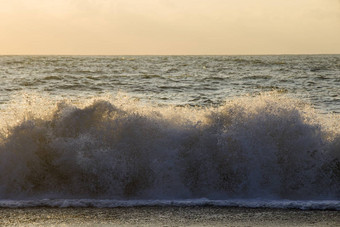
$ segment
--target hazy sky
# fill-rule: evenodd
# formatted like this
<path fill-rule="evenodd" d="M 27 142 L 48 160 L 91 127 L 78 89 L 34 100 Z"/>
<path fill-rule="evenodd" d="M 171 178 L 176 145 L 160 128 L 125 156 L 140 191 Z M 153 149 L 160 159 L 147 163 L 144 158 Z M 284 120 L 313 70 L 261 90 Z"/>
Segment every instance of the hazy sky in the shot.
<path fill-rule="evenodd" d="M 93 54 L 100 55 L 177 54 L 323 54 L 340 54 L 340 0 L 0 0 L 0 54 Z"/>

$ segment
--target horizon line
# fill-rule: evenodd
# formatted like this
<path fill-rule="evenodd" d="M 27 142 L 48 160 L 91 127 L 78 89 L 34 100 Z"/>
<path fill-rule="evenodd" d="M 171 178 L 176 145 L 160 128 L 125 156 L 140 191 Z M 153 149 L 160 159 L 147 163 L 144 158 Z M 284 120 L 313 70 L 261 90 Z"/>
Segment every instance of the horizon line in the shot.
<path fill-rule="evenodd" d="M 300 55 L 304 56 L 313 55 L 340 55 L 340 53 L 306 53 L 302 54 L 296 53 L 286 53 L 282 54 L 0 54 L 0 56 L 296 56 Z"/>

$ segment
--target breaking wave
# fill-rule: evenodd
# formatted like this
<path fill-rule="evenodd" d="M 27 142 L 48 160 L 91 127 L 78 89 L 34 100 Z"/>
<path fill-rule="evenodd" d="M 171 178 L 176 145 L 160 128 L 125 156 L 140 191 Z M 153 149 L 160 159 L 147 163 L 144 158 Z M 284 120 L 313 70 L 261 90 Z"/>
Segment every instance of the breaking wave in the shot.
<path fill-rule="evenodd" d="M 119 96 L 113 98 L 103 97 L 95 100 L 59 101 L 32 95 L 23 100 L 15 99 L 1 110 L 0 163 L 0 196 L 2 207 L 5 200 L 40 199 L 77 199 L 150 200 L 175 200 L 201 198 L 216 200 L 245 199 L 294 200 L 332 200 L 338 208 L 340 196 L 340 115 L 320 114 L 309 105 L 299 100 L 275 93 L 266 93 L 253 97 L 249 96 L 230 99 L 223 106 L 206 108 L 166 106 L 157 106 L 143 103 Z"/>

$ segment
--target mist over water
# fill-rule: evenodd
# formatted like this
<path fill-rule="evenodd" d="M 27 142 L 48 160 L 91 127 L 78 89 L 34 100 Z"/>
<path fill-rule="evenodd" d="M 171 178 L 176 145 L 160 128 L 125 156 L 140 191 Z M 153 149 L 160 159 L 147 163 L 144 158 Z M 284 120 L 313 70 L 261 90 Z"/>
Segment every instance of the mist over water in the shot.
<path fill-rule="evenodd" d="M 271 93 L 253 97 L 236 98 L 217 108 L 171 107 L 155 107 L 126 100 L 118 103 L 113 100 L 96 100 L 80 106 L 62 101 L 51 106 L 48 101 L 38 104 L 29 100 L 26 109 L 13 125 L 4 125 L 0 149 L 1 170 L 0 175 L 0 190 L 2 197 L 39 196 L 51 194 L 57 197 L 132 198 L 228 198 L 251 197 L 299 199 L 339 198 L 339 153 L 340 137 L 338 116 L 325 116 L 315 113 L 313 109 L 300 102 L 275 93 Z"/>
<path fill-rule="evenodd" d="M 87 199 L 144 200 L 156 201 L 206 198 L 210 200 L 251 199 L 280 200 L 332 200 L 332 206 L 339 210 L 340 186 L 340 124 L 338 92 L 339 56 L 295 56 L 247 57 L 137 57 L 130 60 L 110 57 L 1 57 L 2 76 L 7 85 L 2 85 L 0 112 L 0 199 Z M 321 74 L 325 76 L 318 85 L 306 85 L 301 78 L 304 69 L 310 81 L 318 81 Z M 22 74 L 10 76 L 11 68 L 17 69 L 19 65 L 23 65 Z M 237 77 L 231 73 L 231 69 L 221 70 L 230 67 L 231 62 L 236 62 L 232 70 L 239 73 Z M 119 67 L 100 67 L 119 60 Z M 146 68 L 157 73 L 141 73 Z M 121 70 L 120 74 L 110 74 L 111 70 Z M 323 89 L 307 91 L 321 85 Z M 269 93 L 264 84 L 272 86 Z M 313 63 L 314 71 L 310 69 L 309 61 Z M 241 94 L 248 90 L 250 95 Z M 191 99 L 195 93 L 197 100 Z"/>

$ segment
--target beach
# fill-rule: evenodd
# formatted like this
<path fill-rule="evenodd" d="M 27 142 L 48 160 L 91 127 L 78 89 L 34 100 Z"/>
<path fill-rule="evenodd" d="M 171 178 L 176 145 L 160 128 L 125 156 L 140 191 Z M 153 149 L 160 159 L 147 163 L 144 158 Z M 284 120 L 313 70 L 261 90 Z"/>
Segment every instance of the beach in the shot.
<path fill-rule="evenodd" d="M 0 225 L 13 226 L 112 226 L 334 226 L 339 226 L 340 222 L 340 211 L 334 211 L 309 210 L 285 209 L 253 208 L 213 207 L 178 207 L 174 206 L 156 207 L 142 207 L 100 208 L 47 208 L 43 207 L 18 209 L 4 208 L 0 208 Z"/>

